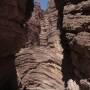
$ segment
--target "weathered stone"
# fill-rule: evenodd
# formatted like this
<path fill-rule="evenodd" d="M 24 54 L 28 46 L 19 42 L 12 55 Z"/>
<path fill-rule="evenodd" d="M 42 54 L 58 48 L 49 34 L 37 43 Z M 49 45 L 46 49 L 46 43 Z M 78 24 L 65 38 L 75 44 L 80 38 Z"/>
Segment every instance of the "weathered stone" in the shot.
<path fill-rule="evenodd" d="M 21 80 L 23 86 L 30 90 L 38 89 L 41 90 L 45 89 L 60 90 L 64 90 L 65 88 L 64 83 L 65 81 L 65 85 L 68 85 L 66 89 L 69 90 L 80 90 L 79 85 L 75 82 L 77 81 L 79 82 L 83 77 L 87 79 L 88 78 L 90 78 L 90 8 L 90 0 L 61 0 L 48 0 L 48 10 L 43 13 L 36 5 L 36 8 L 31 19 L 30 23 L 28 23 L 29 27 L 29 29 L 32 29 L 29 35 L 28 34 L 29 40 L 27 47 L 27 48 L 22 49 L 17 55 L 16 61 L 17 71 L 20 72 Z M 85 89 L 83 90 L 88 90 L 89 85 L 88 83 L 84 84 L 80 82 L 79 84 L 83 87 L 85 87 Z M 32 41 L 33 45 L 30 45 Z M 31 46 L 33 46 L 32 50 Z M 63 11 L 64 8 L 64 13 Z"/>
<path fill-rule="evenodd" d="M 57 23 L 58 17 L 57 19 L 58 13 L 58 12 L 55 6 L 54 0 L 53 0 L 49 2 L 53 2 L 53 8 L 50 7 L 47 11 L 41 18 L 39 25 L 41 26 L 41 30 L 39 34 L 40 42 L 40 46 L 35 46 L 31 49 L 30 47 L 22 49 L 17 55 L 16 61 L 17 71 L 19 74 L 21 78 L 22 85 L 28 90 L 32 90 L 36 89 L 41 90 L 45 89 L 47 90 L 51 89 L 52 90 L 64 90 L 64 83 L 62 79 L 63 78 L 62 71 L 62 66 L 61 68 L 63 57 L 63 53 L 62 55 L 63 50 L 62 46 L 60 44 L 60 40 L 59 35 L 60 35 L 59 31 L 57 27 Z M 52 43 L 53 47 L 54 48 L 50 47 L 50 43 Z M 51 3 L 48 4 L 51 5 Z"/>
<path fill-rule="evenodd" d="M 33 0 L 5 0 L 2 1 L 0 0 L 0 90 L 18 90 L 17 79 L 15 63 L 15 55 L 20 49 L 20 48 L 25 46 L 26 37 L 26 33 L 24 28 L 23 25 L 23 24 L 26 19 L 27 15 L 30 17 L 33 9 Z M 29 11 L 29 13 L 27 9 L 31 10 Z M 28 4 L 27 6 L 27 2 L 29 2 Z"/>
<path fill-rule="evenodd" d="M 77 36 L 76 36 L 72 42 L 72 46 L 71 44 L 72 47 L 71 48 L 72 52 L 71 50 L 72 54 L 71 52 L 72 55 L 71 55 L 73 59 L 72 60 L 74 66 L 75 64 L 75 68 L 76 67 L 88 77 L 90 77 L 90 64 L 89 66 L 90 62 L 90 33 L 84 32 L 79 33 Z"/>
<path fill-rule="evenodd" d="M 57 55 L 60 53 L 57 53 L 47 48 L 42 47 L 40 48 L 36 47 L 38 48 L 32 48 L 34 49 L 27 48 L 20 52 L 17 56 L 16 62 L 17 70 L 20 73 L 22 85 L 26 87 L 27 89 L 40 88 L 50 89 L 54 90 L 55 89 L 59 89 L 64 90 L 63 83 L 61 79 L 62 79 L 62 74 L 60 64 L 61 66 L 62 61 L 62 57 L 59 56 L 61 55 Z"/>
<path fill-rule="evenodd" d="M 90 27 L 89 29 L 90 23 L 90 12 L 89 14 L 90 10 L 89 8 L 90 6 L 90 0 L 80 0 L 80 3 L 79 0 L 77 0 L 77 3 L 74 3 L 75 1 L 72 2 L 72 0 L 67 2 L 69 2 L 69 3 L 65 5 L 64 10 L 64 14 L 63 29 L 65 33 L 67 41 L 68 41 L 68 45 L 70 46 L 71 51 L 72 63 L 82 75 L 82 77 L 84 73 L 85 77 L 90 77 L 90 66 L 89 68 L 90 64 L 89 66 L 90 62 Z"/>
<path fill-rule="evenodd" d="M 27 36 L 28 40 L 27 40 L 25 48 L 26 47 L 30 47 L 39 46 L 40 44 L 40 40 L 39 36 L 41 29 L 40 22 L 42 14 L 41 11 L 40 5 L 37 3 L 35 3 L 33 11 L 32 16 L 27 22 L 28 27 L 27 28 Z"/>

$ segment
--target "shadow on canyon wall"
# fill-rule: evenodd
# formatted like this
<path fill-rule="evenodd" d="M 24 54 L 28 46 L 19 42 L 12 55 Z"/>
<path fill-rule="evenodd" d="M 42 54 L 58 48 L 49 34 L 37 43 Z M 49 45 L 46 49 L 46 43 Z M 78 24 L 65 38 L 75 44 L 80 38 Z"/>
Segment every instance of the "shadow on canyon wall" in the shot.
<path fill-rule="evenodd" d="M 56 0 L 55 1 L 55 3 L 58 10 L 58 20 L 57 25 L 59 26 L 57 26 L 60 31 L 60 36 L 61 40 L 60 44 L 61 44 L 64 50 L 63 51 L 64 58 L 63 58 L 62 62 L 62 66 L 63 80 L 65 81 L 65 85 L 67 88 L 67 81 L 70 79 L 74 79 L 75 77 L 74 78 L 73 67 L 72 62 L 70 54 L 70 50 L 67 39 L 66 38 L 65 32 L 63 28 L 63 21 L 64 15 L 63 15 L 65 0 L 61 1 L 60 2 L 60 3 Z M 58 3 L 59 3 L 59 4 L 58 5 Z"/>

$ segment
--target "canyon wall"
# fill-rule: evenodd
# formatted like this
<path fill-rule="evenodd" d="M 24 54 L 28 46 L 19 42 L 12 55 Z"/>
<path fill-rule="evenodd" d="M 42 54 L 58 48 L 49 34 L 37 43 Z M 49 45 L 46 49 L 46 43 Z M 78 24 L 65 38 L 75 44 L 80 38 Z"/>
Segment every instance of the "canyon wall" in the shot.
<path fill-rule="evenodd" d="M 26 30 L 27 28 L 27 41 L 25 47 L 31 47 L 29 48 L 33 47 L 38 46 L 40 45 L 40 41 L 39 36 L 41 29 L 40 22 L 42 15 L 42 11 L 40 7 L 40 4 L 36 2 L 35 2 L 32 14 L 32 17 L 29 19 L 28 20 L 26 23 L 26 28 L 27 26 Z"/>
<path fill-rule="evenodd" d="M 69 47 L 70 49 L 70 56 L 72 60 L 72 63 L 74 67 L 74 72 L 76 76 L 80 79 L 84 79 L 87 79 L 90 78 L 90 0 L 78 0 L 74 1 L 70 0 L 72 1 L 67 1 L 64 7 L 64 13 L 63 11 L 64 16 L 63 21 L 63 31 Z M 85 81 L 85 83 L 84 82 L 84 80 L 82 82 L 82 80 L 80 81 L 81 85 L 81 87 L 83 82 L 85 85 L 86 81 L 86 80 Z M 90 87 L 85 88 L 83 87 L 85 89 L 80 89 L 83 90 L 89 90 L 88 88 Z"/>
<path fill-rule="evenodd" d="M 28 27 L 27 31 L 28 33 L 28 40 L 26 44 L 26 48 L 21 49 L 21 50 L 17 55 L 16 61 L 17 71 L 21 79 L 22 87 L 27 89 L 25 90 L 32 90 L 36 89 L 41 90 L 47 89 L 47 90 L 51 89 L 52 90 L 89 90 L 90 88 L 90 84 L 89 80 L 90 76 L 90 34 L 90 7 L 90 0 L 66 0 L 62 1 L 58 0 L 48 0 L 48 8 L 44 13 L 40 8 L 39 3 L 34 6 L 34 11 L 33 11 L 31 19 L 29 19 L 27 23 Z"/>
<path fill-rule="evenodd" d="M 49 8 L 47 12 L 42 13 L 39 7 L 39 11 L 41 12 L 41 15 L 39 19 L 38 19 L 34 17 L 38 17 L 36 13 L 38 12 L 34 11 L 32 12 L 34 13 L 29 21 L 28 23 L 30 32 L 38 32 L 39 29 L 37 27 L 36 29 L 34 28 L 32 30 L 32 24 L 31 24 L 30 24 L 30 20 L 32 21 L 31 22 L 32 23 L 36 20 L 37 21 L 36 24 L 34 22 L 34 27 L 37 25 L 41 26 L 40 31 L 38 34 L 39 38 L 40 45 L 32 45 L 33 46 L 31 49 L 31 44 L 29 47 L 30 42 L 29 44 L 28 42 L 28 46 L 25 48 L 21 49 L 21 51 L 17 54 L 16 63 L 17 70 L 19 78 L 21 78 L 21 80 L 19 79 L 21 83 L 22 87 L 20 88 L 26 88 L 26 90 L 36 90 L 34 89 L 42 90 L 46 89 L 47 90 L 64 90 L 64 83 L 62 79 L 63 77 L 61 69 L 62 70 L 61 64 L 62 66 L 63 53 L 62 55 L 63 50 L 62 46 L 60 44 L 60 37 L 59 39 L 60 34 L 59 29 L 58 30 L 57 26 L 58 10 L 56 9 L 54 1 L 52 0 L 52 6 L 50 6 L 51 4 L 49 3 Z M 33 37 L 33 39 L 37 39 L 35 34 Z M 32 38 L 30 35 L 29 41 L 31 41 L 31 39 Z M 33 43 L 35 41 L 33 40 L 32 40 Z M 38 5 L 34 6 L 37 7 L 37 6 Z M 35 8 L 34 10 L 36 10 Z M 34 16 L 35 15 L 37 16 Z"/>
<path fill-rule="evenodd" d="M 28 17 L 31 17 L 31 14 L 33 10 L 33 0 L 0 0 L 0 90 L 18 90 L 17 79 L 15 63 L 15 55 L 20 49 L 20 48 L 24 47 L 26 40 L 26 31 L 23 26 L 24 20 L 25 22 Z"/>

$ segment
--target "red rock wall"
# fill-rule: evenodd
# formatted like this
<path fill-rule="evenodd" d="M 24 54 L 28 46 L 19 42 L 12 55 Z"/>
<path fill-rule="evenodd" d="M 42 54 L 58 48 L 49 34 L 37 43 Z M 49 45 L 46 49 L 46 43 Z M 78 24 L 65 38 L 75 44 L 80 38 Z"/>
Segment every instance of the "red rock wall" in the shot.
<path fill-rule="evenodd" d="M 49 3 L 47 11 L 39 16 L 41 12 L 40 8 L 36 7 L 35 12 L 34 10 L 31 20 L 27 23 L 30 25 L 29 29 L 30 33 L 28 35 L 29 40 L 27 43 L 27 47 L 29 47 L 33 46 L 33 48 L 32 49 L 28 48 L 22 49 L 18 55 L 17 53 L 16 66 L 17 64 L 17 69 L 20 73 L 22 84 L 28 89 L 36 88 L 43 89 L 43 88 L 47 89 L 49 88 L 53 90 L 57 89 L 64 90 L 65 87 L 66 89 L 67 90 L 77 90 L 89 90 L 90 84 L 89 86 L 90 68 L 90 31 L 90 8 L 90 1 L 88 0 L 66 0 L 62 1 L 58 0 L 49 0 Z M 76 84 L 79 83 L 81 89 L 78 88 L 80 87 Z M 64 86 L 64 82 L 65 83 L 67 87 Z M 87 80 L 82 80 L 84 78 Z M 39 43 L 39 48 L 38 46 Z"/>
<path fill-rule="evenodd" d="M 64 9 L 64 13 L 63 28 L 63 32 L 65 33 L 65 37 L 67 41 L 70 48 L 70 53 L 71 53 L 70 55 L 72 60 L 72 64 L 73 64 L 75 70 L 74 73 L 77 74 L 75 75 L 81 79 L 86 78 L 87 80 L 90 76 L 90 27 L 89 29 L 90 25 L 90 0 L 78 0 L 72 1 L 73 0 L 69 1 L 65 6 Z M 84 82 L 85 81 L 79 82 L 84 84 L 80 85 L 83 86 L 84 89 L 81 88 L 81 90 L 87 90 L 89 89 L 86 89 L 90 87 L 87 85 L 88 87 L 86 88 L 84 87 L 87 81 Z"/>
<path fill-rule="evenodd" d="M 66 33 L 67 40 L 69 41 L 69 44 L 71 48 L 71 52 L 72 62 L 79 71 L 80 69 L 80 73 L 81 72 L 87 77 L 89 77 L 90 75 L 89 69 L 90 69 L 89 65 L 90 53 L 90 31 L 89 33 L 90 29 L 90 12 L 89 14 L 90 10 L 90 1 L 88 0 L 84 1 L 82 0 L 81 2 L 77 2 L 77 4 L 73 4 L 72 1 L 68 6 L 67 4 L 64 8 L 64 17 L 63 26 L 64 30 Z"/>

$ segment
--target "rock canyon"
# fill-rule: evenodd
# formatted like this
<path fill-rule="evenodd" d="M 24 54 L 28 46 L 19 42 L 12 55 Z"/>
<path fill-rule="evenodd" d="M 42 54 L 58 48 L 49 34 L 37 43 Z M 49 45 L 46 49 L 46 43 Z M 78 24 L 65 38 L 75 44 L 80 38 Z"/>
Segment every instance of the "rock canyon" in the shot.
<path fill-rule="evenodd" d="M 41 8 L 39 2 L 35 2 L 33 10 L 32 15 L 30 18 L 26 17 L 27 21 L 24 24 L 27 35 L 27 39 L 24 47 L 17 53 L 16 52 L 16 57 L 15 61 L 18 79 L 18 83 L 20 90 L 90 90 L 90 40 L 90 0 L 48 0 L 48 7 L 44 12 Z M 30 8 L 32 8 L 32 4 L 31 6 Z M 30 9 L 28 10 L 30 13 Z"/>
<path fill-rule="evenodd" d="M 41 4 L 36 2 L 34 6 L 34 10 L 32 14 L 32 17 L 26 22 L 28 27 L 27 29 L 28 33 L 27 35 L 28 39 L 26 43 L 26 47 L 21 49 L 20 52 L 16 54 L 17 58 L 16 59 L 16 65 L 19 78 L 22 87 L 20 88 L 24 88 L 27 90 L 90 90 L 90 41 L 90 0 L 64 0 L 66 1 L 60 0 L 48 0 L 48 9 L 45 11 L 41 10 L 40 5 Z"/>

